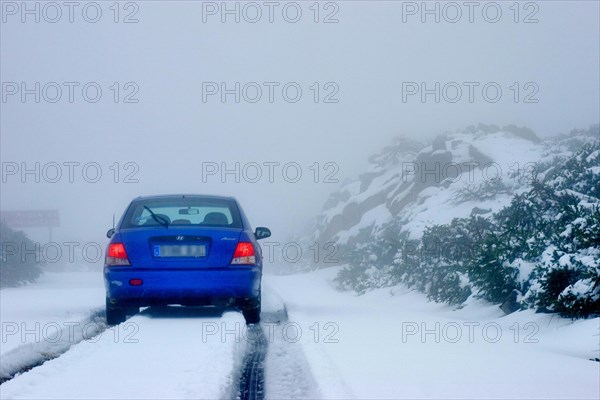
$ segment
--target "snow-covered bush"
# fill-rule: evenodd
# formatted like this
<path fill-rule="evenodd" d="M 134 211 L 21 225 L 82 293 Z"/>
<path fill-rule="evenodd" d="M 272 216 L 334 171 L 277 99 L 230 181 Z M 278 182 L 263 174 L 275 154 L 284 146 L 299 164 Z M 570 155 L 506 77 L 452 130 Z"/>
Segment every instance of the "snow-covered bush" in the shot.
<path fill-rule="evenodd" d="M 471 286 L 467 274 L 468 265 L 475 252 L 476 243 L 473 239 L 472 225 L 482 222 L 483 218 L 479 217 L 474 217 L 469 219 L 454 219 L 449 225 L 436 225 L 426 228 L 421 241 L 415 248 L 415 253 L 411 260 L 413 267 L 410 274 L 403 274 L 404 282 L 424 292 L 431 300 L 453 304 L 459 304 L 465 301 L 471 293 Z M 407 257 L 396 259 L 396 267 L 401 266 L 402 261 L 406 261 Z"/>
<path fill-rule="evenodd" d="M 557 312 L 563 316 L 576 318 L 583 317 L 600 313 L 600 264 L 599 260 L 600 250 L 596 249 L 585 250 L 576 254 L 568 254 L 551 247 L 543 256 L 542 260 L 536 268 L 531 286 L 524 299 L 524 304 L 535 308 L 539 311 L 548 312 Z"/>
<path fill-rule="evenodd" d="M 13 230 L 0 220 L 0 287 L 14 287 L 22 285 L 29 282 L 33 282 L 41 275 L 40 265 L 42 265 L 39 246 L 36 246 L 23 232 Z"/>
<path fill-rule="evenodd" d="M 375 238 L 364 246 L 359 246 L 351 252 L 341 261 L 349 265 L 339 272 L 335 280 L 338 285 L 341 289 L 349 289 L 357 291 L 359 293 L 363 293 L 370 289 L 389 286 L 398 283 L 398 276 L 392 272 L 392 264 L 400 244 L 399 235 L 399 231 L 394 224 L 386 224 L 379 232 Z"/>
<path fill-rule="evenodd" d="M 556 312 L 563 316 L 577 318 L 600 315 L 600 142 L 586 143 L 572 156 L 554 166 L 543 182 L 534 174 L 528 190 L 513 197 L 510 205 L 485 218 L 476 215 L 469 218 L 455 219 L 449 224 L 428 226 L 419 241 L 407 241 L 399 220 L 388 223 L 370 241 L 351 252 L 346 262 L 350 265 L 339 273 L 337 280 L 342 288 L 353 289 L 361 293 L 373 288 L 402 283 L 425 293 L 431 300 L 453 304 L 461 304 L 472 294 L 495 303 L 502 303 L 511 297 L 521 308 L 532 308 L 544 312 Z M 461 201 L 473 201 L 494 191 L 508 189 L 500 182 L 490 182 Z"/>
<path fill-rule="evenodd" d="M 472 200 L 476 200 L 480 201 L 488 199 L 492 199 L 496 196 L 500 194 L 509 192 L 509 187 L 498 177 L 485 181 L 479 184 L 473 184 L 467 185 L 463 188 L 459 189 L 454 199 L 456 203 Z"/>
<path fill-rule="evenodd" d="M 541 255 L 532 280 L 531 286 L 524 299 L 524 303 L 541 311 L 551 311 L 574 318 L 600 314 L 600 184 L 600 141 L 593 144 L 586 144 L 575 155 L 565 162 L 563 168 L 546 183 L 555 190 L 553 194 L 557 204 L 552 211 L 554 215 L 552 222 L 552 235 L 549 240 L 549 245 Z"/>

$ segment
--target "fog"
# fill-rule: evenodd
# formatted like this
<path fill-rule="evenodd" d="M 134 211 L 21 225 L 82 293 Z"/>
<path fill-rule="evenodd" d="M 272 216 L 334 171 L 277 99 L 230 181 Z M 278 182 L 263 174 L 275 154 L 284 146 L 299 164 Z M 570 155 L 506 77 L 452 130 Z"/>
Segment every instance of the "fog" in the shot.
<path fill-rule="evenodd" d="M 112 2 L 95 2 L 103 13 L 97 22 L 90 22 L 96 9 L 75 8 L 70 23 L 68 7 L 56 2 L 62 17 L 43 3 L 29 2 L 29 8 L 39 7 L 39 23 L 35 15 L 23 13 L 21 2 L 2 2 L 1 53 L 2 102 L 1 106 L 2 210 L 59 209 L 61 227 L 54 229 L 54 241 L 104 241 L 114 213 L 118 219 L 130 200 L 139 195 L 170 193 L 203 193 L 232 195 L 239 199 L 253 226 L 270 226 L 276 240 L 284 240 L 308 227 L 327 197 L 344 179 L 353 178 L 366 169 L 368 156 L 399 134 L 425 139 L 481 122 L 527 126 L 543 137 L 599 121 L 599 7 L 597 1 L 519 3 L 517 15 L 512 1 L 495 3 L 503 14 L 495 23 L 495 8 L 482 15 L 483 3 L 473 9 L 471 22 L 468 8 L 458 2 L 461 17 L 444 3 L 427 3 L 440 9 L 439 17 L 420 13 L 423 2 L 349 1 L 326 3 L 300 2 L 282 12 L 287 3 L 277 3 L 269 22 L 269 7 L 261 3 L 227 3 L 231 10 L 237 6 L 240 14 L 221 14 L 222 2 L 142 1 L 135 3 L 120 3 L 117 16 Z M 410 94 L 425 81 L 429 90 L 453 82 L 437 95 Z M 501 97 L 492 99 L 481 89 L 489 82 L 502 89 Z M 47 240 L 46 229 L 27 229 L 34 240 Z M 221 174 L 223 167 L 240 173 Z M 462 88 L 462 96 L 457 99 L 456 87 Z M 296 9 L 303 11 L 294 23 Z M 23 174 L 23 168 L 39 171 Z"/>

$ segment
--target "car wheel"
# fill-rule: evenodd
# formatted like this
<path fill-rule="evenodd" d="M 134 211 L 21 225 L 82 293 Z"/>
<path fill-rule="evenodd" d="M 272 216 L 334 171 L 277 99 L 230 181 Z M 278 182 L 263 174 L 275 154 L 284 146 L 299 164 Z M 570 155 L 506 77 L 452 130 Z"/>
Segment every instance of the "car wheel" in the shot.
<path fill-rule="evenodd" d="M 126 320 L 127 311 L 123 308 L 117 305 L 112 304 L 107 297 L 106 302 L 106 321 L 108 325 L 116 325 L 121 323 Z"/>
<path fill-rule="evenodd" d="M 259 292 L 259 295 L 252 299 L 248 300 L 242 309 L 242 313 L 244 317 L 247 324 L 255 324 L 260 322 L 261 304 L 261 297 Z"/>

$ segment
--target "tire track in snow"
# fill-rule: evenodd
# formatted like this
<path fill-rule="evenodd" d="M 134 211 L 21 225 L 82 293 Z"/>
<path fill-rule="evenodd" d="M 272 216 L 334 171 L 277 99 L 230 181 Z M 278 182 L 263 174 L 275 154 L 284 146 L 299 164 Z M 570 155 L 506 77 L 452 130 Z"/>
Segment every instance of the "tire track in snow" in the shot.
<path fill-rule="evenodd" d="M 270 294 L 266 296 L 268 304 L 274 309 L 261 314 L 262 323 L 249 325 L 246 328 L 246 336 L 248 339 L 248 345 L 241 368 L 241 372 L 239 376 L 238 389 L 234 397 L 235 400 L 262 400 L 265 396 L 265 366 L 269 343 L 271 338 L 265 335 L 262 325 L 265 323 L 273 325 L 288 321 L 287 308 L 279 298 L 273 299 L 274 294 Z"/>
<path fill-rule="evenodd" d="M 286 307 L 282 299 L 273 290 L 263 291 L 263 311 L 260 325 L 253 325 L 247 326 L 247 344 L 246 351 L 237 380 L 238 388 L 232 397 L 237 400 L 273 398 L 288 398 L 293 399 L 316 398 L 320 397 L 320 393 L 304 353 L 300 344 L 286 339 L 284 332 L 289 321 Z"/>
<path fill-rule="evenodd" d="M 235 399 L 246 400 L 260 400 L 264 399 L 264 391 L 265 387 L 264 374 L 264 368 L 268 347 L 268 342 L 259 323 L 247 326 L 247 331 L 248 337 L 252 337 L 242 367 L 242 371 L 239 383 L 239 392 Z"/>
<path fill-rule="evenodd" d="M 49 340 L 49 338 L 36 342 L 27 343 L 17 347 L 3 354 L 0 361 L 0 385 L 12 379 L 17 375 L 30 371 L 30 370 L 43 364 L 47 361 L 57 358 L 65 353 L 74 345 L 84 340 L 88 340 L 102 333 L 109 328 L 106 324 L 103 309 L 99 309 L 86 318 L 74 324 L 68 324 L 68 326 L 56 331 L 55 335 L 56 339 Z"/>
<path fill-rule="evenodd" d="M 265 363 L 266 367 L 265 380 L 266 394 L 268 398 L 305 399 L 322 398 L 318 385 L 314 377 L 309 363 L 305 355 L 302 344 L 293 340 L 286 335 L 287 328 L 296 322 L 290 322 L 286 320 L 268 326 L 269 348 Z"/>

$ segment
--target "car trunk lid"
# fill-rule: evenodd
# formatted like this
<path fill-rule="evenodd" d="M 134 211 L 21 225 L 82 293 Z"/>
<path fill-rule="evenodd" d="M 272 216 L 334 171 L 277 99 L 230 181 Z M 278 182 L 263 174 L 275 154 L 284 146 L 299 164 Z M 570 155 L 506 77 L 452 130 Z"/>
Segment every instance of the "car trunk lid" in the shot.
<path fill-rule="evenodd" d="M 190 229 L 175 226 L 167 228 L 142 228 L 130 229 L 121 231 L 121 235 L 129 260 L 134 267 L 147 268 L 184 268 L 225 267 L 229 265 L 240 237 L 242 229 L 238 228 L 215 228 L 207 227 Z"/>

